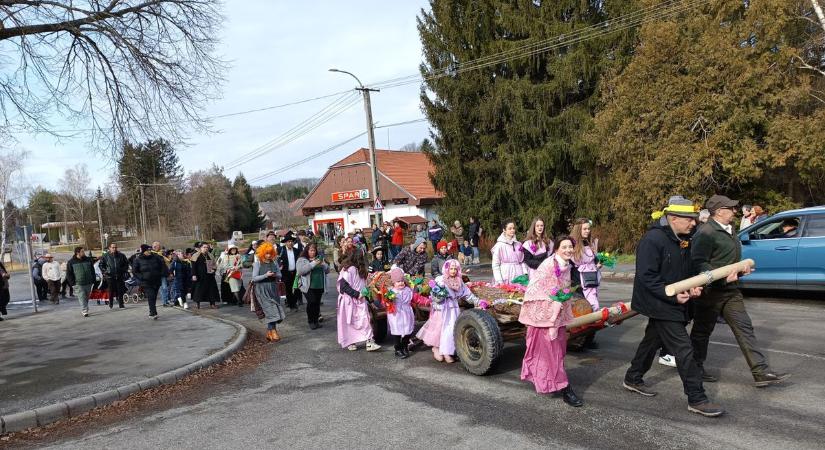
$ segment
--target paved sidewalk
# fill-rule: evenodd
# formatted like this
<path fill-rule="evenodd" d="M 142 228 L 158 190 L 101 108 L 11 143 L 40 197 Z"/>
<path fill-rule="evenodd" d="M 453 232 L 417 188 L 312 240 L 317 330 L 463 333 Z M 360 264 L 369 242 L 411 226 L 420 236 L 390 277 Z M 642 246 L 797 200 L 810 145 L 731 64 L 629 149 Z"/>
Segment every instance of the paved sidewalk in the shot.
<path fill-rule="evenodd" d="M 115 389 L 129 384 L 143 381 L 169 371 L 184 367 L 222 350 L 235 340 L 239 330 L 233 325 L 171 308 L 159 308 L 160 320 L 149 320 L 147 304 L 128 305 L 126 309 L 111 309 L 90 303 L 90 318 L 81 317 L 79 305 L 72 299 L 66 299 L 59 305 L 43 305 L 36 315 L 21 307 L 14 307 L 5 321 L 0 323 L 0 416 L 11 414 Z"/>

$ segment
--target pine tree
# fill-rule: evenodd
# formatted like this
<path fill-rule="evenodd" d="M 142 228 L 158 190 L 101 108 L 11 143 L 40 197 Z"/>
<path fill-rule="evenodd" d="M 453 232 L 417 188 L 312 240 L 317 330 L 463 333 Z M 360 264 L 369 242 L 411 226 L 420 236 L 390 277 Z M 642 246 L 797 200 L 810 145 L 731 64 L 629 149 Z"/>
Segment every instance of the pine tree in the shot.
<path fill-rule="evenodd" d="M 587 193 L 577 189 L 583 175 L 595 166 L 595 155 L 581 138 L 589 128 L 598 102 L 599 84 L 603 73 L 611 67 L 624 65 L 631 48 L 633 30 L 610 34 L 530 56 L 504 60 L 492 66 L 462 72 L 462 65 L 475 59 L 572 32 L 625 13 L 632 1 L 584 2 L 576 0 L 534 1 L 476 0 L 431 0 L 431 11 L 422 11 L 418 21 L 425 62 L 420 68 L 423 76 L 446 68 L 448 75 L 428 79 L 421 95 L 424 110 L 433 127 L 432 136 L 436 149 L 424 149 L 434 164 L 433 184 L 446 195 L 441 207 L 441 218 L 466 220 L 467 211 L 476 211 L 486 229 L 494 229 L 506 216 L 513 216 L 524 226 L 535 216 L 541 216 L 558 231 L 566 229 L 568 221 L 578 212 L 579 197 Z"/>
<path fill-rule="evenodd" d="M 718 0 L 673 19 L 650 23 L 642 28 L 634 59 L 622 72 L 614 72 L 603 85 L 604 108 L 598 113 L 589 140 L 599 150 L 599 161 L 612 189 L 602 189 L 601 205 L 607 205 L 625 247 L 632 247 L 648 220 L 651 211 L 663 207 L 668 195 L 679 193 L 700 202 L 717 192 L 752 203 L 760 203 L 771 211 L 802 204 L 822 204 L 825 193 L 825 105 L 821 94 L 825 89 L 825 77 L 805 67 L 802 61 L 819 61 L 820 70 L 825 64 L 825 41 L 817 24 L 804 18 L 813 16 L 808 0 L 762 0 L 758 2 L 734 2 Z"/>
<path fill-rule="evenodd" d="M 264 218 L 261 214 L 258 203 L 255 199 L 252 193 L 252 189 L 243 174 L 238 174 L 234 180 L 232 186 L 233 220 L 233 230 L 240 230 L 246 232 L 252 232 L 257 231 L 263 226 Z"/>

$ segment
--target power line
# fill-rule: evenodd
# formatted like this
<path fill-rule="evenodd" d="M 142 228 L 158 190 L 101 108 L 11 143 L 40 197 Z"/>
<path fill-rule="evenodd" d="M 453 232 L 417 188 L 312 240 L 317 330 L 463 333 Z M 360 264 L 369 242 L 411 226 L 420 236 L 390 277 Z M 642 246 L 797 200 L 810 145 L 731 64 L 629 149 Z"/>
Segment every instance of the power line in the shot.
<path fill-rule="evenodd" d="M 289 143 L 294 141 L 333 119 L 350 108 L 360 101 L 360 96 L 353 91 L 349 91 L 349 93 L 340 97 L 309 117 L 278 136 L 235 159 L 228 163 L 227 169 L 235 168 L 247 163 Z"/>
<path fill-rule="evenodd" d="M 257 182 L 275 175 L 282 173 L 311 161 L 355 140 L 367 134 L 366 130 L 344 141 L 311 155 L 270 172 L 260 175 L 250 179 L 250 183 Z M 428 120 L 423 118 L 421 119 L 417 119 L 393 123 L 380 126 L 375 126 L 376 129 L 400 126 L 427 121 Z"/>

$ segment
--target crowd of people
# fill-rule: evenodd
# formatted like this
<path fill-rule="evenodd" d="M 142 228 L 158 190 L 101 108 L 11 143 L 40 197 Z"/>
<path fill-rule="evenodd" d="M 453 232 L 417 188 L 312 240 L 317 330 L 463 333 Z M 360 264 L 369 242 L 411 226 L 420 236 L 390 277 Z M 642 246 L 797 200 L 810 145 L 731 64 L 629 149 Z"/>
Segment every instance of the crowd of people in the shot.
<path fill-rule="evenodd" d="M 280 239 L 273 230 L 242 252 L 232 243 L 221 253 L 205 242 L 183 251 L 166 250 L 157 242 L 142 247 L 128 259 L 112 244 L 100 258 L 90 258 L 80 246 L 63 270 L 47 253 L 36 270 L 54 303 L 67 283 L 77 296 L 84 316 L 88 316 L 88 296 L 95 282 L 102 279 L 108 287 L 110 309 L 117 300 L 121 309 L 127 280 L 137 280 L 147 298 L 150 317 L 157 318 L 156 299 L 188 309 L 188 300 L 215 308 L 222 297 L 242 307 L 246 300 L 267 327 L 267 339 L 275 343 L 282 339 L 277 327 L 286 317 L 286 310 L 297 311 L 303 293 L 309 327 L 314 330 L 322 327 L 321 299 L 327 288 L 327 275 L 334 266 L 337 273 L 337 340 L 342 349 L 379 351 L 369 307 L 370 291 L 366 289 L 370 273 L 385 272 L 390 276 L 393 305 L 387 320 L 396 358 L 407 358 L 417 342 L 430 347 L 435 361 L 455 362 L 454 330 L 462 302 L 485 310 L 491 305 L 475 296 L 465 283 L 463 267 L 479 264 L 478 248 L 482 230 L 477 220 L 471 217 L 467 233 L 460 222 L 453 223 L 448 233 L 434 220 L 428 229 L 419 226 L 406 233 L 398 222 L 374 226 L 368 242 L 361 229 L 336 239 L 332 261 L 306 231 L 289 232 Z M 632 308 L 648 319 L 646 330 L 621 384 L 627 390 L 649 398 L 657 395 L 643 381 L 656 356 L 678 370 L 691 411 L 711 418 L 723 414 L 725 409 L 709 400 L 702 385 L 719 379 L 706 370 L 709 337 L 720 320 L 732 329 L 758 388 L 780 383 L 790 375 L 774 371 L 759 347 L 736 280 L 750 272 L 731 272 L 724 280 L 668 296 L 664 286 L 741 260 L 741 243 L 732 229 L 739 202 L 714 194 L 701 211 L 681 195 L 671 197 L 666 208 L 653 214 L 653 220 L 637 247 Z M 569 406 L 583 406 L 583 400 L 574 392 L 563 364 L 567 349 L 567 326 L 573 318 L 569 292 L 578 288 L 594 312 L 600 310 L 599 291 L 602 265 L 597 257 L 599 246 L 591 219 L 575 219 L 567 232 L 553 238 L 543 218 L 535 218 L 520 241 L 515 220 L 505 220 L 491 250 L 492 283 L 510 283 L 521 277 L 528 280 L 518 321 L 526 327 L 526 347 L 520 378 L 533 384 L 537 393 L 559 395 Z M 431 294 L 430 316 L 416 334 L 409 277 L 424 276 L 428 265 L 439 295 Z M 744 207 L 741 221 L 760 221 L 760 207 Z M 251 292 L 245 292 L 242 269 L 251 266 Z M 0 283 L 7 283 L 8 274 L 0 264 Z M 584 345 L 592 350 L 600 347 L 591 337 Z"/>
<path fill-rule="evenodd" d="M 741 244 L 732 227 L 739 202 L 716 194 L 707 200 L 704 218 L 692 202 L 680 196 L 672 196 L 666 208 L 652 215 L 654 219 L 637 247 L 632 309 L 649 318 L 644 335 L 621 384 L 626 390 L 647 397 L 657 395 L 643 381 L 658 353 L 673 360 L 687 396 L 689 411 L 708 417 L 719 417 L 725 410 L 708 399 L 702 384 L 719 380 L 705 369 L 709 338 L 719 320 L 729 325 L 750 368 L 756 388 L 782 383 L 789 375 L 772 369 L 764 352 L 759 349 L 751 321 L 737 285 L 737 279 L 750 273 L 733 271 L 725 278 L 702 288 L 695 288 L 670 296 L 665 293 L 665 285 L 738 262 L 741 258 Z M 585 403 L 573 390 L 564 367 L 567 344 L 566 326 L 574 319 L 568 293 L 577 285 L 594 311 L 599 309 L 600 264 L 597 259 L 598 239 L 593 236 L 593 223 L 586 219 L 575 219 L 568 233 L 553 238 L 547 233 L 544 221 L 538 217 L 531 224 L 524 241 L 517 240 L 517 223 L 512 220 L 503 221 L 501 233 L 491 251 L 494 283 L 508 283 L 525 274 L 529 279 L 518 321 L 526 326 L 526 349 L 522 364 L 521 379 L 532 383 L 538 393 L 559 395 L 566 404 L 576 407 Z M 436 286 L 443 286 L 447 294 L 442 297 L 432 295 L 430 316 L 415 336 L 432 350 L 436 361 L 454 362 L 455 354 L 454 329 L 461 301 L 483 310 L 489 307 L 486 301 L 478 299 L 464 284 L 461 263 L 446 252 L 447 243 L 438 238 L 439 227 L 431 227 L 426 236 L 435 252 L 431 264 Z M 338 342 L 344 349 L 357 350 L 362 342 L 368 351 L 377 350 L 369 324 L 368 292 L 361 290 L 366 285 L 369 270 L 357 237 L 343 237 L 341 244 L 341 273 L 338 280 Z M 407 358 L 414 326 L 410 325 L 409 287 L 404 275 L 423 275 L 426 262 L 427 241 L 423 235 L 415 235 L 413 243 L 396 254 L 390 265 L 379 261 L 383 254 L 373 249 L 374 261 L 368 266 L 373 270 L 389 268 L 395 310 L 388 314 L 389 330 L 395 340 L 395 356 Z M 598 348 L 591 340 L 587 347 Z"/>

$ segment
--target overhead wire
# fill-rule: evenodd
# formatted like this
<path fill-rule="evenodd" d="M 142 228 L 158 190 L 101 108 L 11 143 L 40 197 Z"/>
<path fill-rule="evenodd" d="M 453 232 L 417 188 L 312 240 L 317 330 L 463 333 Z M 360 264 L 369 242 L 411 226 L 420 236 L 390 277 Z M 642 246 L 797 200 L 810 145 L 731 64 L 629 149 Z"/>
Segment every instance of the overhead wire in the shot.
<path fill-rule="evenodd" d="M 359 95 L 353 91 L 348 95 L 342 96 L 309 117 L 278 136 L 235 159 L 227 164 L 227 169 L 235 168 L 250 162 L 290 143 L 302 137 L 333 119 L 346 111 L 356 104 L 360 103 L 361 99 Z"/>
<path fill-rule="evenodd" d="M 367 134 L 368 132 L 364 131 L 343 141 L 325 149 L 282 167 L 267 173 L 251 178 L 249 183 L 261 181 L 272 176 L 282 173 L 309 162 L 357 139 Z M 423 122 L 427 120 L 422 118 L 387 124 L 373 127 L 376 129 L 388 128 L 406 125 L 414 123 Z"/>

